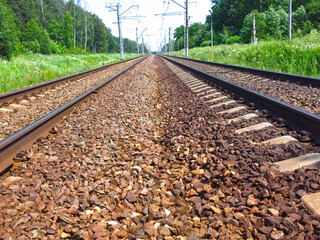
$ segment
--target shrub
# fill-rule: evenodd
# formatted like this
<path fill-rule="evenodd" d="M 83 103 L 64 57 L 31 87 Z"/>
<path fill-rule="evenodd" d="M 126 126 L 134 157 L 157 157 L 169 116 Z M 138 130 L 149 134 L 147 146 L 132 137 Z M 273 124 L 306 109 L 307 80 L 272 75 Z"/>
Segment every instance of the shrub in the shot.
<path fill-rule="evenodd" d="M 239 36 L 232 36 L 226 39 L 226 44 L 232 44 L 239 43 L 241 41 L 241 37 Z"/>
<path fill-rule="evenodd" d="M 38 41 L 36 40 L 32 41 L 24 42 L 24 46 L 27 51 L 31 53 L 39 53 L 40 51 L 40 45 Z"/>
<path fill-rule="evenodd" d="M 14 14 L 11 8 L 7 5 L 6 0 L 0 0 L 0 57 L 3 57 L 8 59 L 12 57 L 15 52 L 20 49 L 21 49 L 19 37 L 19 32 L 15 23 L 14 18 Z"/>
<path fill-rule="evenodd" d="M 200 46 L 202 47 L 211 46 L 211 39 L 210 41 L 206 41 L 202 42 Z"/>

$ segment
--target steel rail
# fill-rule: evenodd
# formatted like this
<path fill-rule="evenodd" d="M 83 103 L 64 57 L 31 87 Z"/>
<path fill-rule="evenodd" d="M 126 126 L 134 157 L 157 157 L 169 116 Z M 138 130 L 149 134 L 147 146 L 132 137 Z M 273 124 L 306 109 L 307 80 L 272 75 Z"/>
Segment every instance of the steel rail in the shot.
<path fill-rule="evenodd" d="M 139 58 L 141 57 L 136 57 L 138 58 L 129 59 L 122 61 L 102 66 L 85 71 L 78 73 L 51 80 L 34 85 L 18 89 L 8 92 L 0 94 L 0 104 L 6 102 L 10 101 L 19 97 L 21 97 L 28 94 L 29 95 L 36 91 L 39 91 L 40 89 L 44 89 L 52 85 L 75 78 L 85 76 L 88 74 L 100 71 L 101 70 L 109 67 L 115 65 L 134 60 Z"/>
<path fill-rule="evenodd" d="M 270 77 L 277 79 L 280 79 L 284 81 L 289 81 L 295 83 L 299 82 L 301 84 L 308 85 L 312 85 L 318 87 L 320 87 L 320 78 L 317 78 L 299 75 L 285 73 L 252 68 L 239 66 L 237 65 L 233 65 L 220 63 L 201 60 L 187 58 L 174 56 L 170 56 L 170 57 L 180 59 L 192 61 L 200 63 L 203 63 L 211 65 L 219 66 L 227 68 L 230 68 L 242 71 L 246 71 L 254 74 L 263 76 Z"/>
<path fill-rule="evenodd" d="M 0 142 L 0 172 L 2 172 L 13 164 L 13 159 L 21 150 L 25 150 L 30 148 L 36 140 L 40 137 L 45 137 L 55 124 L 61 120 L 61 118 L 69 113 L 78 105 L 86 99 L 92 94 L 95 94 L 100 88 L 104 86 L 111 81 L 135 66 L 136 65 L 146 59 L 145 57 L 140 60 L 96 86 L 63 105 L 32 123 L 11 135 Z"/>
<path fill-rule="evenodd" d="M 320 116 L 301 109 L 271 97 L 228 81 L 212 75 L 203 71 L 197 69 L 175 61 L 167 57 L 163 56 L 162 57 L 182 68 L 189 71 L 198 76 L 203 78 L 212 84 L 217 85 L 227 90 L 231 93 L 235 93 L 237 96 L 242 97 L 247 104 L 253 103 L 259 108 L 268 110 L 272 116 L 272 117 L 277 118 L 281 117 L 281 118 L 285 119 L 288 124 L 288 127 L 298 132 L 305 131 L 310 132 L 312 136 L 317 143 L 320 143 Z"/>

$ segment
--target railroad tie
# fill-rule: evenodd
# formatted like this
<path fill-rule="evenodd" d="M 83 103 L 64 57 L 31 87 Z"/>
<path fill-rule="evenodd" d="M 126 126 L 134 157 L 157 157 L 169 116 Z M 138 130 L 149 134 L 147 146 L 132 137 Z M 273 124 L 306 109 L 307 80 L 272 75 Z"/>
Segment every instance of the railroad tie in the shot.
<path fill-rule="evenodd" d="M 216 113 L 220 115 L 226 114 L 229 114 L 239 112 L 243 110 L 247 110 L 248 109 L 244 106 L 240 106 L 238 107 L 237 107 L 226 110 Z"/>
<path fill-rule="evenodd" d="M 227 96 L 221 96 L 223 97 L 218 97 L 210 99 L 211 100 L 207 100 L 204 102 L 209 103 L 214 103 L 222 100 L 229 99 Z"/>
<path fill-rule="evenodd" d="M 228 122 L 229 124 L 234 122 L 238 122 L 244 120 L 256 119 L 260 117 L 258 115 L 254 113 L 249 113 L 251 114 L 248 114 L 238 117 L 228 120 Z"/>
<path fill-rule="evenodd" d="M 236 130 L 235 129 L 235 133 L 240 134 L 245 132 L 254 131 L 259 131 L 269 129 L 275 128 L 276 127 L 272 124 L 268 122 L 264 122 L 262 123 L 261 123 L 247 127 Z"/>
<path fill-rule="evenodd" d="M 217 108 L 222 106 L 233 105 L 231 104 L 236 104 L 236 101 L 232 100 L 229 101 L 220 103 L 219 104 L 211 105 L 210 108 Z"/>

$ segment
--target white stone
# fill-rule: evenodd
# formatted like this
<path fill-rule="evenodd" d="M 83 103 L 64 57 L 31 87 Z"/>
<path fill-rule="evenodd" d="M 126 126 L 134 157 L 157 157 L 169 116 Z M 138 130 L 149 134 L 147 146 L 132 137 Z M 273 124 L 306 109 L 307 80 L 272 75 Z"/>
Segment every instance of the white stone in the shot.
<path fill-rule="evenodd" d="M 165 209 L 165 213 L 168 217 L 171 213 L 171 211 L 167 209 Z"/>
<path fill-rule="evenodd" d="M 116 221 L 107 221 L 107 224 L 111 226 L 114 226 L 120 224 Z"/>

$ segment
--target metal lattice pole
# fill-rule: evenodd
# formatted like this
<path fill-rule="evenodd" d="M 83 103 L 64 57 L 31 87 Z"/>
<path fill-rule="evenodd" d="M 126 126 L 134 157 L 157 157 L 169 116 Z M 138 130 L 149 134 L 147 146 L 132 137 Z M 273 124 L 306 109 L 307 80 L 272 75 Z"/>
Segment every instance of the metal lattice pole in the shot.
<path fill-rule="evenodd" d="M 137 51 L 138 56 L 139 54 L 139 48 L 138 35 L 138 28 L 136 28 L 136 37 Z"/>
<path fill-rule="evenodd" d="M 288 38 L 290 42 L 291 41 L 292 35 L 292 0 L 289 0 L 289 25 L 288 32 L 289 30 L 288 34 Z"/>
<path fill-rule="evenodd" d="M 188 0 L 186 0 L 186 43 L 185 52 L 185 56 L 188 57 L 189 53 L 189 39 L 188 37 L 189 33 L 188 24 L 189 20 L 188 11 Z"/>
<path fill-rule="evenodd" d="M 119 8 L 119 4 L 117 4 L 117 18 L 118 22 L 119 38 L 120 48 L 121 58 L 124 59 L 124 54 L 123 41 L 121 31 L 121 24 L 120 19 Z"/>

